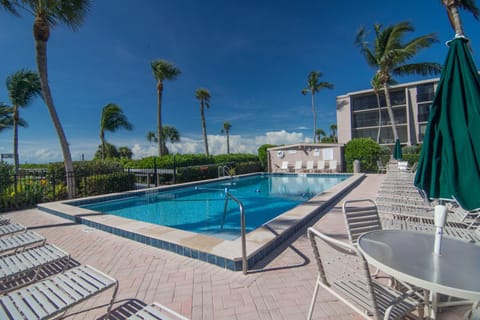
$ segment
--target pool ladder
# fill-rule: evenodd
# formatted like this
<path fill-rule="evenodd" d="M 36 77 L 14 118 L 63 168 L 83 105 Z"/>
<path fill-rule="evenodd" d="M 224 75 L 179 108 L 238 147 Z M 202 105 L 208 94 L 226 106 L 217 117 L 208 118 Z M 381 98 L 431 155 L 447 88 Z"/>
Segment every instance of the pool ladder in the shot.
<path fill-rule="evenodd" d="M 236 202 L 239 206 L 240 214 L 241 235 L 242 253 L 242 270 L 243 274 L 247 274 L 248 268 L 248 264 L 246 250 L 246 228 L 245 217 L 244 206 L 242 202 L 237 198 L 228 192 L 228 188 L 224 188 L 225 196 L 224 211 L 222 219 L 221 228 L 223 231 L 227 211 L 229 198 Z M 205 188 L 201 188 L 196 185 L 195 190 L 202 190 L 219 191 L 222 189 Z"/>

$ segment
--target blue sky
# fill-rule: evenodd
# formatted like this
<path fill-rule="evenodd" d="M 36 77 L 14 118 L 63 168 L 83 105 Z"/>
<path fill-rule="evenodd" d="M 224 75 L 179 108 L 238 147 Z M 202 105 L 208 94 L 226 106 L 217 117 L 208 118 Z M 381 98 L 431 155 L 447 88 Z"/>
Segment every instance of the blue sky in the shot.
<path fill-rule="evenodd" d="M 185 0 L 171 1 L 145 0 L 135 1 L 117 0 L 114 5 L 109 1 L 94 1 L 85 21 L 75 33 L 62 24 L 53 28 L 48 45 L 49 80 L 57 110 L 68 140 L 73 160 L 91 159 L 99 144 L 99 125 L 101 110 L 108 103 L 119 104 L 134 127 L 133 131 L 106 132 L 106 139 L 117 146 L 127 146 L 133 150 L 135 159 L 156 154 L 156 147 L 146 141 L 146 132 L 156 129 L 156 85 L 149 63 L 156 59 L 165 59 L 175 64 L 183 72 L 176 80 L 165 82 L 163 101 L 163 123 L 174 126 L 181 132 L 181 142 L 169 147 L 173 152 L 186 153 L 204 152 L 198 100 L 194 99 L 196 88 L 207 88 L 211 94 L 211 108 L 205 110 L 210 152 L 216 154 L 226 152 L 225 137 L 220 132 L 225 121 L 231 122 L 231 152 L 256 152 L 258 147 L 265 143 L 281 144 L 311 141 L 313 123 L 309 96 L 300 94 L 310 71 L 317 70 L 323 73 L 321 80 L 334 84 L 334 90 L 325 89 L 317 95 L 318 126 L 328 132 L 331 124 L 336 123 L 335 96 L 368 88 L 374 70 L 370 69 L 354 44 L 355 33 L 361 25 L 370 29 L 375 22 L 387 25 L 409 20 L 416 29 L 408 38 L 435 32 L 440 41 L 411 61 L 443 63 L 448 50 L 444 42 L 455 36 L 439 0 L 425 1 L 410 0 L 398 1 L 321 1 Z M 4 82 L 8 75 L 22 68 L 36 70 L 32 30 L 33 18 L 25 13 L 20 19 L 0 10 L 0 101 L 9 102 Z M 55 130 L 43 101 L 37 98 L 29 107 L 21 110 L 21 115 L 29 124 L 28 129 L 20 128 L 20 163 L 42 163 L 63 160 Z M 469 14 L 462 12 L 465 31 L 471 38 L 474 59 L 478 65 L 479 40 L 474 39 L 480 24 Z M 11 153 L 13 131 L 5 130 L 0 133 L 0 153 Z M 400 83 L 417 79 L 397 78 Z"/>

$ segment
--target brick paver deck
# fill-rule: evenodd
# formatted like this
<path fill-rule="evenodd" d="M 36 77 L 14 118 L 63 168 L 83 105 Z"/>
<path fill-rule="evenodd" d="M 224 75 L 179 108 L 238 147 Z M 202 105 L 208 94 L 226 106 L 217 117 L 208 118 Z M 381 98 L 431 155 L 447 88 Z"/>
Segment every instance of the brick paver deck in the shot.
<path fill-rule="evenodd" d="M 239 272 L 234 272 L 209 264 L 145 245 L 82 225 L 77 225 L 56 216 L 33 209 L 7 213 L 12 221 L 26 225 L 31 229 L 47 237 L 49 243 L 53 243 L 70 253 L 78 263 L 91 265 L 118 279 L 120 285 L 114 308 L 115 319 L 121 319 L 120 311 L 139 302 L 148 303 L 156 301 L 192 319 L 290 319 L 306 319 L 308 309 L 317 273 L 310 245 L 306 236 L 306 228 L 300 231 L 283 246 L 277 249 L 257 265 L 246 276 Z M 313 319 L 359 319 L 361 318 L 328 293 L 320 290 Z M 110 292 L 106 292 L 72 309 L 67 313 L 68 319 L 99 319 L 106 313 L 106 308 L 94 308 L 109 301 Z M 321 231 L 347 239 L 340 201 L 326 215 L 311 223 Z M 367 175 L 365 180 L 343 199 L 374 198 L 384 175 Z M 466 309 L 461 307 L 440 313 L 440 319 L 461 319 Z"/>

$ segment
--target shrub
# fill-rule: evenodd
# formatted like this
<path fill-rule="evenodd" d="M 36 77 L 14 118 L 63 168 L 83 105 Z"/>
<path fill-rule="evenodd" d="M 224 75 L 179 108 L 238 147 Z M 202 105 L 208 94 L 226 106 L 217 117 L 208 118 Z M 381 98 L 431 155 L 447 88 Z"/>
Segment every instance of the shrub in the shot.
<path fill-rule="evenodd" d="M 377 168 L 376 162 L 382 154 L 382 149 L 375 141 L 370 138 L 359 138 L 352 140 L 345 145 L 345 159 L 347 168 L 347 172 L 353 172 L 353 161 L 358 159 L 360 162 L 361 172 L 376 172 Z"/>
<path fill-rule="evenodd" d="M 85 196 L 99 195 L 103 194 L 126 191 L 134 189 L 135 185 L 135 176 L 136 175 L 122 172 L 121 173 L 98 175 L 85 177 L 80 184 L 80 186 L 83 192 L 81 193 Z"/>
<path fill-rule="evenodd" d="M 276 145 L 270 144 L 264 144 L 258 148 L 258 157 L 263 171 L 265 171 L 267 170 L 268 162 L 268 154 L 267 149 L 270 148 L 276 147 Z"/>

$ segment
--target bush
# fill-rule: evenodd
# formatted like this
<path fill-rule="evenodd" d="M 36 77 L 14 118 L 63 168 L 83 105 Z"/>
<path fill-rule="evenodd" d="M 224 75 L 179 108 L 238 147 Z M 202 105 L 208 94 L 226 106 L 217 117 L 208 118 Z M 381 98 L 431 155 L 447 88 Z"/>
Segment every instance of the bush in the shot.
<path fill-rule="evenodd" d="M 375 141 L 370 138 L 359 138 L 352 140 L 345 145 L 345 159 L 347 168 L 347 172 L 353 172 L 353 161 L 358 159 L 360 162 L 361 172 L 377 172 L 377 166 L 376 162 L 380 157 L 383 153 L 382 149 Z"/>
<path fill-rule="evenodd" d="M 106 194 L 110 193 L 127 191 L 135 189 L 135 175 L 123 172 L 121 173 L 109 174 L 90 176 L 84 178 L 80 184 L 82 191 L 83 196 L 89 196 Z"/>
<path fill-rule="evenodd" d="M 268 154 L 267 149 L 270 148 L 276 147 L 276 145 L 270 144 L 264 144 L 258 148 L 258 157 L 263 171 L 267 171 L 268 161 Z"/>

